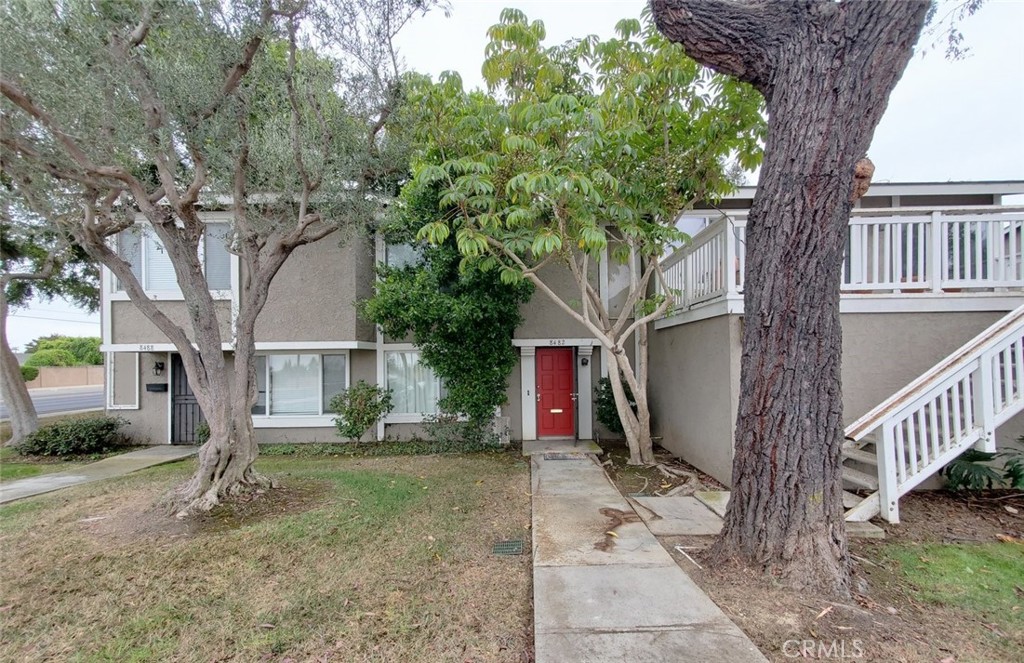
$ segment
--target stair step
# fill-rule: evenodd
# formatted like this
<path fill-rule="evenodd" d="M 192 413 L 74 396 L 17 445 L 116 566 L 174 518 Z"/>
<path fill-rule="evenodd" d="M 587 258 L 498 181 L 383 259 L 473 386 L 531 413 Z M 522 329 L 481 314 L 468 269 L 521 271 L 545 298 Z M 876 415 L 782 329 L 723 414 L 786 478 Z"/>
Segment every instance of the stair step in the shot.
<path fill-rule="evenodd" d="M 877 458 L 875 453 L 865 451 L 861 449 L 849 449 L 842 452 L 843 458 L 874 466 L 877 466 Z"/>
<path fill-rule="evenodd" d="M 848 509 L 845 514 L 845 520 L 848 522 L 865 522 L 869 520 L 880 513 L 880 502 L 878 493 L 874 493 L 866 498 L 862 499 L 860 503 L 853 507 Z"/>
<path fill-rule="evenodd" d="M 878 482 L 877 477 L 871 475 L 848 467 L 843 467 L 842 474 L 843 480 L 866 489 L 878 490 Z"/>
<path fill-rule="evenodd" d="M 844 509 L 850 509 L 855 507 L 862 502 L 864 498 L 852 492 L 844 490 L 842 493 L 842 500 Z"/>

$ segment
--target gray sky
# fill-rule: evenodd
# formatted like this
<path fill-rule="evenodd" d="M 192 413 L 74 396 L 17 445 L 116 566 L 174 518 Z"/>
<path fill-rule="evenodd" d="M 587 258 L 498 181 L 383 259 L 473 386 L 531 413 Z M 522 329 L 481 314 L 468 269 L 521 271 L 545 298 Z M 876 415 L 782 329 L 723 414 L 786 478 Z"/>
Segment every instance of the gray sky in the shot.
<path fill-rule="evenodd" d="M 875 182 L 1010 180 L 1024 180 L 1024 0 L 989 0 L 979 13 L 960 25 L 973 55 L 959 63 L 945 60 L 941 48 L 915 56 L 893 94 L 869 152 L 876 166 Z M 450 18 L 438 11 L 409 25 L 398 43 L 409 68 L 436 76 L 447 69 L 459 71 L 467 88 L 484 85 L 480 74 L 487 28 L 496 22 L 503 6 L 520 7 L 530 18 L 544 21 L 550 45 L 592 33 L 608 38 L 620 18 L 639 16 L 645 0 L 453 0 Z M 12 346 L 22 346 L 35 337 L 52 333 L 99 336 L 99 315 L 91 316 L 60 301 L 17 310 L 9 322 L 8 332 Z"/>

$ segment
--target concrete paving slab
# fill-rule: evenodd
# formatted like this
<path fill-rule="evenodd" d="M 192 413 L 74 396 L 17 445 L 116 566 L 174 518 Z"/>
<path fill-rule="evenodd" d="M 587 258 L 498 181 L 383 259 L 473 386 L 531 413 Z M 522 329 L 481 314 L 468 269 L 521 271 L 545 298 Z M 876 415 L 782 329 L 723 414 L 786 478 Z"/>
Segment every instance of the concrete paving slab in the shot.
<path fill-rule="evenodd" d="M 180 460 L 195 454 L 199 448 L 195 446 L 161 445 L 121 454 L 65 472 L 55 473 L 8 482 L 0 483 L 0 504 L 69 487 L 120 476 L 142 469 Z"/>
<path fill-rule="evenodd" d="M 868 522 L 846 521 L 846 530 L 849 537 L 854 538 L 861 538 L 884 539 L 886 536 L 885 530 Z"/>
<path fill-rule="evenodd" d="M 535 496 L 533 502 L 533 553 L 535 566 L 545 566 L 629 564 L 636 566 L 665 565 L 671 562 L 671 558 L 632 509 L 623 503 L 620 496 L 603 497 L 580 494 Z"/>
<path fill-rule="evenodd" d="M 677 628 L 707 623 L 718 629 L 728 620 L 718 606 L 712 602 L 673 561 L 664 566 L 637 568 L 623 565 L 544 567 L 535 568 L 534 600 L 537 633 L 564 632 L 572 630 L 597 631 L 661 628 Z"/>
<path fill-rule="evenodd" d="M 731 495 L 730 491 L 696 491 L 693 496 L 699 501 L 709 508 L 717 515 L 721 518 L 724 518 L 727 505 Z"/>
<path fill-rule="evenodd" d="M 603 495 L 620 495 L 594 457 L 589 456 L 584 459 L 560 460 L 543 460 L 543 456 L 533 456 L 531 464 L 531 491 L 533 495 L 576 494 L 594 495 L 597 490 Z"/>
<path fill-rule="evenodd" d="M 576 452 L 599 454 L 604 452 L 596 443 L 591 440 L 535 440 L 533 441 L 523 441 L 522 446 L 522 452 L 524 456 L 556 452 L 565 452 L 569 453 Z"/>
<path fill-rule="evenodd" d="M 767 659 L 757 649 L 734 625 L 726 633 L 715 630 L 708 624 L 702 624 L 695 628 L 683 629 L 657 629 L 607 633 L 595 632 L 581 633 L 575 632 L 538 634 L 535 645 L 535 657 L 537 661 L 585 663 L 630 663 L 642 661 L 709 663 L 767 663 Z"/>
<path fill-rule="evenodd" d="M 657 536 L 708 535 L 717 535 L 722 528 L 722 519 L 704 504 L 692 496 L 673 496 L 669 497 L 633 497 L 643 508 L 636 510 L 652 533 Z"/>
<path fill-rule="evenodd" d="M 595 663 L 654 660 L 759 663 L 767 661 L 749 640 L 671 558 L 596 462 L 552 460 L 536 454 L 530 461 L 534 480 L 533 502 L 535 651 L 537 663 L 590 662 Z M 711 519 L 716 516 L 696 500 L 688 507 L 702 509 Z M 601 531 L 613 531 L 620 536 L 602 535 Z"/>

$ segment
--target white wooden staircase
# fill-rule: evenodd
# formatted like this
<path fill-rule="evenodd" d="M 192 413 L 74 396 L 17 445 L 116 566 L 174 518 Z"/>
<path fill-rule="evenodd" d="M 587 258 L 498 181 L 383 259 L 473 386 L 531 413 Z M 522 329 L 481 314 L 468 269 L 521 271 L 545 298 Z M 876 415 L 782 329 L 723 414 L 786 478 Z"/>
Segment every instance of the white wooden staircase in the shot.
<path fill-rule="evenodd" d="M 844 491 L 847 521 L 866 521 L 877 515 L 892 523 L 899 522 L 898 500 L 969 448 L 995 451 L 995 429 L 1024 408 L 1024 305 L 1007 315 L 845 429 L 843 456 L 844 488 L 871 491 L 867 498 Z"/>

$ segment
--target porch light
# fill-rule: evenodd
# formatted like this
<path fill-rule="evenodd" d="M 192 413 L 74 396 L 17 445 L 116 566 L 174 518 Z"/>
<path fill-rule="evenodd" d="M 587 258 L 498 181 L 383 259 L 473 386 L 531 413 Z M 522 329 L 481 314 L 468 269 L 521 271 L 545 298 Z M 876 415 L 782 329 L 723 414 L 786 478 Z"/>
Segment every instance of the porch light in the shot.
<path fill-rule="evenodd" d="M 160 376 L 163 372 L 166 364 L 162 361 L 155 361 L 153 365 L 153 374 L 156 376 Z"/>

